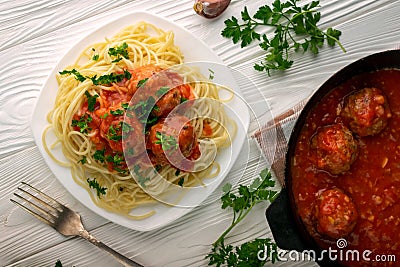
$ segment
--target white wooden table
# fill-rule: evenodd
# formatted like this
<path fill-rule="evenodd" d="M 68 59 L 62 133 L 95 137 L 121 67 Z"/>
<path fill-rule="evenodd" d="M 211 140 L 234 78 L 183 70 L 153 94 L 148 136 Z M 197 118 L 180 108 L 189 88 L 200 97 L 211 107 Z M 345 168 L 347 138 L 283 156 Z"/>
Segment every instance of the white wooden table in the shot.
<path fill-rule="evenodd" d="M 22 211 L 9 201 L 20 181 L 26 181 L 44 190 L 81 214 L 85 224 L 92 234 L 120 252 L 146 266 L 204 266 L 208 264 L 204 258 L 214 241 L 230 222 L 230 211 L 221 210 L 218 201 L 204 207 L 199 207 L 173 223 L 160 229 L 148 232 L 134 231 L 110 222 L 95 214 L 71 196 L 52 174 L 42 158 L 32 136 L 30 127 L 32 111 L 40 91 L 53 67 L 74 44 L 94 29 L 120 16 L 142 10 L 164 17 L 183 26 L 211 47 L 229 67 L 239 70 L 255 83 L 269 103 L 274 114 L 279 114 L 309 95 L 331 75 L 342 67 L 357 59 L 376 52 L 400 47 L 400 0 L 321 0 L 322 19 L 319 25 L 323 28 L 334 27 L 342 31 L 341 41 L 347 50 L 345 55 L 338 47 L 332 48 L 324 47 L 318 56 L 306 55 L 295 55 L 295 64 L 291 70 L 269 77 L 253 70 L 253 64 L 262 58 L 262 51 L 255 45 L 242 49 L 220 35 L 224 20 L 232 16 L 238 17 L 245 4 L 251 13 L 265 3 L 271 4 L 272 0 L 258 1 L 233 0 L 226 12 L 217 19 L 208 20 L 196 15 L 192 9 L 193 0 L 165 0 L 161 1 L 147 0 L 68 0 L 0 0 L 0 205 L 0 266 L 53 266 L 59 258 L 65 266 L 121 266 L 113 259 L 84 240 L 62 236 L 49 227 Z M 226 242 L 237 245 L 257 237 L 272 237 L 264 216 L 266 205 L 259 205 L 231 234 Z M 253 179 L 259 163 L 260 154 L 253 142 L 250 147 L 248 170 L 241 180 L 246 181 Z M 276 266 L 314 266 L 312 262 L 279 262 Z M 237 176 L 243 166 L 237 163 L 227 178 Z"/>

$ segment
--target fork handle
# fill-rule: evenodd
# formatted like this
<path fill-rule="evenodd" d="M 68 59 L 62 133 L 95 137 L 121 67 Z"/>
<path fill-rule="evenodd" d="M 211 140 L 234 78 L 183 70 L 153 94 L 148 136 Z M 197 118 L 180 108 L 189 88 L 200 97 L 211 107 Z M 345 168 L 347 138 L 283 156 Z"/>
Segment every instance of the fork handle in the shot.
<path fill-rule="evenodd" d="M 125 266 L 134 267 L 143 267 L 143 266 L 139 264 L 124 256 L 98 240 L 87 231 L 82 229 L 79 233 L 80 236 L 89 241 L 96 246 L 112 255 L 116 260 Z"/>

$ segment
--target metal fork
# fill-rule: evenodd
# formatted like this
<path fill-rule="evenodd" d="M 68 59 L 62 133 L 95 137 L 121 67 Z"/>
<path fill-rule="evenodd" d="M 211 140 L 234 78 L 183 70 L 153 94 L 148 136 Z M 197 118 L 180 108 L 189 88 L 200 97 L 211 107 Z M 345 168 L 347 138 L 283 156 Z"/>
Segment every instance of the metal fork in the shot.
<path fill-rule="evenodd" d="M 13 194 L 19 199 L 23 201 L 31 207 L 29 207 L 11 198 L 10 201 L 16 204 L 43 222 L 49 225 L 65 236 L 79 236 L 89 241 L 93 244 L 114 256 L 116 260 L 125 266 L 133 266 L 138 267 L 142 266 L 112 249 L 92 236 L 84 227 L 81 221 L 81 218 L 79 214 L 60 203 L 56 200 L 25 182 L 21 183 L 28 188 L 26 189 L 19 187 L 17 188 L 24 194 L 22 195 L 15 193 Z"/>

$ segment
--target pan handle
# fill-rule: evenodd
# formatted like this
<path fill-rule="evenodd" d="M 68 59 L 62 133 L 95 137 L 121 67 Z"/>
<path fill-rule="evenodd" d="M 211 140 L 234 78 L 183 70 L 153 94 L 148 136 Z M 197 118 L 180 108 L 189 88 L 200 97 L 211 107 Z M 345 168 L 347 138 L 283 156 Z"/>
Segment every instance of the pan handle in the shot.
<path fill-rule="evenodd" d="M 306 250 L 307 247 L 300 237 L 295 221 L 291 211 L 287 189 L 283 188 L 277 197 L 266 210 L 266 217 L 276 243 L 279 248 L 287 250 L 295 250 L 300 252 Z"/>

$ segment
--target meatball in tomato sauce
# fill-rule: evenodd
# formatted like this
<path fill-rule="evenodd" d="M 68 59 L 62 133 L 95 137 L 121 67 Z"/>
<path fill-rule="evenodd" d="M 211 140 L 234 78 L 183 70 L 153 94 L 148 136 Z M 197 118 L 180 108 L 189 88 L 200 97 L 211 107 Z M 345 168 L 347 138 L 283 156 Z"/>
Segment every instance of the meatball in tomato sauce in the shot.
<path fill-rule="evenodd" d="M 174 88 L 168 90 L 170 91 L 167 92 L 157 101 L 156 106 L 152 111 L 152 114 L 157 117 L 162 117 L 166 116 L 177 106 L 181 103 L 181 91 L 176 87 Z"/>
<path fill-rule="evenodd" d="M 311 148 L 314 153 L 314 160 L 317 168 L 327 171 L 332 174 L 339 174 L 348 171 L 350 168 L 352 163 L 356 160 L 358 153 L 358 147 L 357 142 L 352 133 L 348 128 L 341 124 L 334 124 L 332 125 L 324 126 L 317 129 L 317 132 L 311 137 Z"/>
<path fill-rule="evenodd" d="M 380 132 L 386 127 L 388 119 L 391 117 L 391 112 L 387 100 L 382 91 L 376 88 L 364 88 L 350 95 L 345 98 L 343 107 L 340 114 L 344 121 L 353 132 L 362 137 L 374 135 Z"/>
<path fill-rule="evenodd" d="M 336 188 L 323 191 L 319 196 L 315 208 L 316 230 L 322 235 L 329 238 L 336 239 L 344 237 L 352 232 L 357 222 L 358 214 L 355 204 L 349 196 L 339 189 Z"/>
<path fill-rule="evenodd" d="M 193 127 L 187 117 L 180 115 L 174 115 L 160 121 L 151 127 L 147 142 L 147 146 L 151 151 L 157 164 L 166 164 L 175 163 L 174 165 L 189 157 L 194 152 L 197 145 L 197 138 Z"/>

